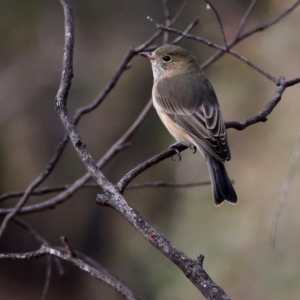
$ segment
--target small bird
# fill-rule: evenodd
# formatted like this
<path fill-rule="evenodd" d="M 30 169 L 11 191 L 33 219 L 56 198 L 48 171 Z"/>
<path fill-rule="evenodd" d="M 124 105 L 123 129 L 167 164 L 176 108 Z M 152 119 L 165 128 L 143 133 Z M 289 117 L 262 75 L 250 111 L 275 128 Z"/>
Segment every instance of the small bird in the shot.
<path fill-rule="evenodd" d="M 205 76 L 195 57 L 186 50 L 178 46 L 172 45 L 164 45 L 151 52 L 141 52 L 140 54 L 150 60 L 152 67 L 154 80 L 152 92 L 152 97 L 154 106 L 161 120 L 176 141 L 195 149 L 202 153 L 206 160 L 210 176 L 215 204 L 218 206 L 225 200 L 233 204 L 237 203 L 237 196 L 228 176 L 223 163 L 230 160 L 230 151 L 227 139 L 227 133 L 215 92 L 211 84 Z M 176 151 L 176 144 L 169 146 Z"/>

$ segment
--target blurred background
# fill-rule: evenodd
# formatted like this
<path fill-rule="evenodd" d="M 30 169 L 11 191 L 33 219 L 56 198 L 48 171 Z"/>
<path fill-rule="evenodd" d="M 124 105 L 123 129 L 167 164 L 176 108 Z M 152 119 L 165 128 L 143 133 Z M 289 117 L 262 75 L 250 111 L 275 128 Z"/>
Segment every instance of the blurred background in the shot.
<path fill-rule="evenodd" d="M 228 130 L 233 161 L 225 167 L 234 181 L 239 200 L 237 207 L 226 203 L 218 208 L 214 205 L 210 186 L 183 189 L 153 188 L 125 191 L 127 201 L 192 259 L 199 253 L 205 255 L 204 268 L 215 282 L 223 288 L 232 299 L 300 299 L 300 268 L 299 167 L 293 176 L 288 196 L 278 223 L 275 249 L 269 246 L 272 220 L 298 137 L 300 125 L 300 84 L 286 90 L 281 101 L 265 123 L 256 124 L 243 131 Z M 58 1 L 16 0 L 2 0 L 0 6 L 0 193 L 24 190 L 48 163 L 64 130 L 54 108 L 53 102 L 60 80 L 64 34 L 62 9 Z M 164 300 L 204 299 L 181 271 L 145 240 L 114 210 L 94 204 L 97 190 L 83 189 L 54 209 L 21 217 L 54 246 L 60 246 L 60 235 L 67 236 L 73 248 L 86 254 L 102 264 L 143 299 Z M 94 100 L 112 76 L 127 50 L 144 42 L 155 32 L 155 26 L 145 18 L 149 15 L 158 22 L 164 22 L 162 1 L 114 0 L 72 0 L 75 19 L 75 39 L 74 78 L 69 99 L 70 113 Z M 79 130 L 94 158 L 98 160 L 125 131 L 142 110 L 151 96 L 152 74 L 149 62 L 138 56 L 132 60 L 132 68 L 126 71 L 102 105 L 80 121 Z M 258 112 L 274 95 L 276 86 L 239 60 L 226 55 L 204 71 L 217 92 L 225 120 L 241 120 Z M 300 11 L 299 6 L 294 12 L 269 29 L 254 35 L 235 47 L 238 52 L 274 76 L 299 77 L 300 63 L 300 41 L 299 37 Z M 116 182 L 127 172 L 141 162 L 166 149 L 173 141 L 153 110 L 132 140 L 132 146 L 120 153 L 102 170 L 110 180 Z M 32 261 L 0 261 L 0 281 L 1 299 L 40 299 L 46 275 L 46 257 Z M 103 299 L 116 300 L 123 299 L 118 293 L 69 264 L 63 263 L 65 274 L 61 277 L 53 264 L 50 286 L 46 299 Z M 209 179 L 205 162 L 199 153 L 193 155 L 191 149 L 183 152 L 181 162 L 166 160 L 143 173 L 134 182 L 154 181 L 191 182 Z M 207 9 L 204 1 L 192 0 L 174 27 L 183 29 L 198 16 L 201 20 L 193 33 L 222 45 L 220 29 L 213 12 Z M 69 144 L 54 171 L 42 186 L 53 186 L 72 183 L 86 172 L 71 144 Z M 233 37 L 250 0 L 213 1 L 222 19 L 228 41 Z M 0 242 L 0 252 L 20 252 L 36 250 L 39 245 L 28 232 L 11 223 Z M 295 1 L 265 0 L 257 4 L 247 24 L 246 30 L 269 20 Z M 180 45 L 190 50 L 202 64 L 215 50 L 191 40 L 183 40 Z M 173 16 L 183 1 L 168 1 Z M 30 198 L 29 204 L 42 201 L 52 196 Z M 12 207 L 17 200 L 6 200 L 1 207 Z"/>

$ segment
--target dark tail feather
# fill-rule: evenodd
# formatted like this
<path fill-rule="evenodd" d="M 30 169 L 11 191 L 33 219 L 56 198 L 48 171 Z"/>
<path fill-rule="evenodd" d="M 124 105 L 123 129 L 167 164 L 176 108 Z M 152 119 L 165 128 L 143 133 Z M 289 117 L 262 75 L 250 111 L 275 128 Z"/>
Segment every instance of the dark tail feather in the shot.
<path fill-rule="evenodd" d="M 210 175 L 215 204 L 218 206 L 219 205 L 225 200 L 232 203 L 237 203 L 237 195 L 227 174 L 224 164 L 218 160 L 214 157 L 207 153 L 206 158 Z"/>

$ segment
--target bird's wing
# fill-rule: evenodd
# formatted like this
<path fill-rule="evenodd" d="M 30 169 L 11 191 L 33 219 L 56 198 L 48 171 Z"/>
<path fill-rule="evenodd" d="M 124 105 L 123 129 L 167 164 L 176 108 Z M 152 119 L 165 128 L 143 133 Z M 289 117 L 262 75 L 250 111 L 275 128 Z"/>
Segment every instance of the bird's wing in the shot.
<path fill-rule="evenodd" d="M 160 107 L 172 120 L 185 129 L 188 134 L 195 140 L 195 142 L 220 161 L 230 160 L 230 152 L 227 140 L 226 129 L 221 114 L 216 96 L 212 86 L 202 73 L 193 73 L 189 74 L 184 74 L 188 87 L 182 87 L 182 75 L 163 78 L 157 81 L 154 87 L 153 92 L 157 103 Z"/>

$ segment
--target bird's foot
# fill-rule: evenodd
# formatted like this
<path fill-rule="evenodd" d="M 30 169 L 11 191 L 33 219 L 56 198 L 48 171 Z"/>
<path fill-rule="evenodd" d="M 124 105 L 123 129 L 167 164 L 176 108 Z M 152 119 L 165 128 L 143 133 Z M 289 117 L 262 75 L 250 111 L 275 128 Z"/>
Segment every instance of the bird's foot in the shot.
<path fill-rule="evenodd" d="M 178 151 L 178 147 L 182 145 L 181 143 L 173 143 L 175 144 L 171 144 L 169 147 L 169 149 L 173 150 L 174 151 L 175 151 L 179 158 L 179 162 L 181 159 L 181 155 L 179 149 Z M 172 155 L 171 158 L 174 162 L 175 160 Z"/>
<path fill-rule="evenodd" d="M 190 145 L 189 147 L 192 151 L 193 149 L 193 153 L 194 155 L 197 151 L 197 149 L 195 145 Z"/>

